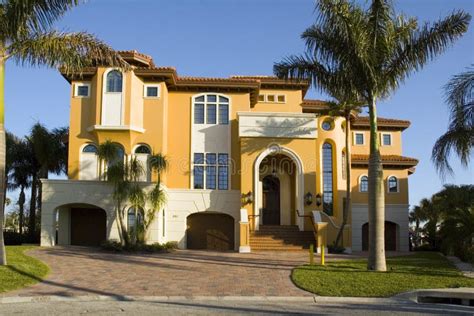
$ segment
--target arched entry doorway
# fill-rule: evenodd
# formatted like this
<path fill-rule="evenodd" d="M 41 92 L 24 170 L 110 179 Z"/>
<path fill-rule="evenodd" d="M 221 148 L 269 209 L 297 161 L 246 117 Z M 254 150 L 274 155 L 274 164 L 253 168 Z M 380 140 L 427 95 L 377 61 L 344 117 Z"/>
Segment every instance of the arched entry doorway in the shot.
<path fill-rule="evenodd" d="M 303 199 L 304 193 L 304 173 L 302 161 L 295 152 L 287 148 L 276 145 L 272 145 L 261 153 L 255 160 L 253 177 L 254 183 L 254 200 L 253 204 L 254 210 L 255 230 L 259 230 L 259 225 L 265 225 L 263 218 L 264 201 L 263 178 L 270 174 L 278 177 L 280 181 L 280 221 L 279 225 L 297 225 L 300 230 L 304 230 L 304 219 L 297 216 L 296 210 L 304 210 L 304 203 Z M 284 200 L 288 205 L 281 205 Z"/>
<path fill-rule="evenodd" d="M 277 177 L 272 175 L 269 175 L 264 177 L 262 181 L 263 194 L 262 225 L 280 225 L 280 181 Z"/>
<path fill-rule="evenodd" d="M 202 212 L 204 213 L 195 213 L 188 216 L 187 221 L 187 229 L 186 233 L 187 239 L 187 249 L 201 249 L 223 251 L 234 250 L 234 220 L 230 215 L 219 213 Z"/>
<path fill-rule="evenodd" d="M 397 251 L 397 224 L 389 221 L 385 221 L 385 251 Z M 369 243 L 369 224 L 365 223 L 362 227 L 362 251 L 368 251 Z"/>

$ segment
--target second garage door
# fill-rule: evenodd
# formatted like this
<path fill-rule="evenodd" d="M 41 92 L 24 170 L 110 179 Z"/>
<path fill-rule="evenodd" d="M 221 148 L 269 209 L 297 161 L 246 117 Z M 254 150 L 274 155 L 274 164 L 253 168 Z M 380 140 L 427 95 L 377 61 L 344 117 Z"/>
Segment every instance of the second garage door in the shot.
<path fill-rule="evenodd" d="M 202 249 L 223 251 L 234 250 L 234 220 L 230 215 L 215 213 L 196 213 L 187 217 L 187 249 Z"/>
<path fill-rule="evenodd" d="M 106 214 L 104 210 L 97 208 L 71 208 L 71 245 L 90 246 L 99 246 L 106 238 Z"/>

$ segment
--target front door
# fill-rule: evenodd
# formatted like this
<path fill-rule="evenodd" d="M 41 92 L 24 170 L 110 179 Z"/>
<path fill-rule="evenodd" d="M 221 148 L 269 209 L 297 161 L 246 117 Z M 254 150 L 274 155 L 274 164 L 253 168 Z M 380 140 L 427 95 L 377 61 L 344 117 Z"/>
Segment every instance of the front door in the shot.
<path fill-rule="evenodd" d="M 263 214 L 262 225 L 280 225 L 280 182 L 278 178 L 274 176 L 270 175 L 263 178 Z"/>

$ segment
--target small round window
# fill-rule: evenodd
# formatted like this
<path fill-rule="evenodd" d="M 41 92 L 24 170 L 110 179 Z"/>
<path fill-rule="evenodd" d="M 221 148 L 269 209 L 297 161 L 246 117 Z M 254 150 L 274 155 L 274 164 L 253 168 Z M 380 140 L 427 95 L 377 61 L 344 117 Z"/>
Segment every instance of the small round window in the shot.
<path fill-rule="evenodd" d="M 328 131 L 332 129 L 332 122 L 330 120 L 327 120 L 323 121 L 323 122 L 321 126 L 323 130 Z"/>

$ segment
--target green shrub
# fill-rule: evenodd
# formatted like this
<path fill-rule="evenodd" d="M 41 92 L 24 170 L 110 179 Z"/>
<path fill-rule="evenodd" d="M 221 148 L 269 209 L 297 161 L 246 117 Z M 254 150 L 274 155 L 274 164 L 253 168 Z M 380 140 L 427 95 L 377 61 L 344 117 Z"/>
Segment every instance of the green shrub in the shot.
<path fill-rule="evenodd" d="M 172 250 L 177 248 L 178 245 L 177 242 L 168 242 L 163 244 L 157 243 L 149 244 L 137 243 L 132 245 L 124 246 L 120 242 L 114 241 L 105 241 L 101 244 L 101 248 L 106 251 L 119 252 L 128 252 L 135 253 L 139 252 L 154 253 L 159 253 L 168 252 Z"/>
<path fill-rule="evenodd" d="M 340 246 L 338 246 L 333 243 L 334 244 L 328 245 L 328 252 L 332 254 L 340 254 L 344 253 L 345 249 L 344 247 Z"/>
<path fill-rule="evenodd" d="M 101 243 L 101 247 L 103 250 L 116 252 L 120 252 L 124 250 L 124 248 L 120 242 L 116 241 L 112 241 L 106 240 Z"/>
<path fill-rule="evenodd" d="M 20 245 L 23 243 L 24 237 L 20 234 L 16 232 L 8 232 L 6 231 L 2 234 L 4 234 L 4 241 L 5 245 Z"/>
<path fill-rule="evenodd" d="M 416 251 L 437 251 L 429 244 L 423 244 L 423 245 L 415 247 L 414 248 L 413 250 Z"/>

